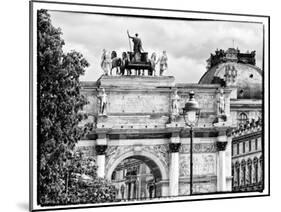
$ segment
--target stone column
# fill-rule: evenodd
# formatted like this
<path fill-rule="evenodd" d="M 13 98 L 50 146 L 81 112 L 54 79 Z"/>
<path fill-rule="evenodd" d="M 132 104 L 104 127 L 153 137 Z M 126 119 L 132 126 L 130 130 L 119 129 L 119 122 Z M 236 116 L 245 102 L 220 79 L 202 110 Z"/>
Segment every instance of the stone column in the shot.
<path fill-rule="evenodd" d="M 170 143 L 169 146 L 170 152 L 170 156 L 169 175 L 169 195 L 172 196 L 178 196 L 179 184 L 179 149 L 181 145 L 182 144 L 178 142 L 176 143 Z"/>
<path fill-rule="evenodd" d="M 97 176 L 101 178 L 104 178 L 105 176 L 105 154 L 107 147 L 107 145 L 96 145 L 97 159 L 97 167 L 98 165 L 97 172 Z"/>
<path fill-rule="evenodd" d="M 105 157 L 107 146 L 107 138 L 106 133 L 105 131 L 98 133 L 98 137 L 96 141 L 96 146 L 97 162 L 97 167 L 98 165 L 97 172 L 97 176 L 103 178 L 105 177 Z"/>
<path fill-rule="evenodd" d="M 217 182 L 217 191 L 226 191 L 226 167 L 225 160 L 226 160 L 225 156 L 225 152 L 227 144 L 226 138 L 225 141 L 221 141 L 221 139 L 219 139 L 216 143 L 216 145 L 218 153 L 218 159 L 217 161 L 218 165 Z"/>
<path fill-rule="evenodd" d="M 128 199 L 129 185 L 126 181 L 125 186 L 124 199 L 127 200 L 128 200 Z"/>

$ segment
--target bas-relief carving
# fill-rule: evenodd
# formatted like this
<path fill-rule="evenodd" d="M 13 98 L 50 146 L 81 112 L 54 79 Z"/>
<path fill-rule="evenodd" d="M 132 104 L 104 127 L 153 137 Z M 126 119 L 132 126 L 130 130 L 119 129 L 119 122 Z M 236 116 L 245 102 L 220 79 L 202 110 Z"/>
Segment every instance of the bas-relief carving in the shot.
<path fill-rule="evenodd" d="M 154 145 L 148 146 L 150 145 L 140 146 L 127 145 L 125 146 L 110 146 L 107 148 L 106 155 L 106 167 L 107 171 L 108 169 L 112 164 L 115 161 L 120 157 L 125 154 L 129 152 L 136 152 L 136 156 L 137 154 L 137 152 L 148 152 L 154 155 L 161 160 L 166 167 L 167 168 L 169 164 L 169 148 L 168 144 L 165 144 L 161 145 Z"/>
<path fill-rule="evenodd" d="M 202 112 L 214 112 L 215 110 L 215 106 L 216 98 L 215 94 L 213 94 L 207 93 L 209 94 L 204 94 L 196 95 L 196 97 L 195 97 L 199 104 L 200 108 L 202 108 Z"/>
<path fill-rule="evenodd" d="M 128 93 L 130 94 L 118 94 L 110 95 L 109 99 L 108 110 L 109 113 L 134 113 L 137 111 L 140 113 L 168 113 L 169 109 L 169 99 L 168 95 L 160 94 L 144 94 L 138 93 L 132 94 Z"/>
<path fill-rule="evenodd" d="M 193 157 L 193 175 L 215 175 L 216 173 L 216 154 L 214 153 L 204 153 L 200 154 L 194 154 Z M 179 163 L 180 169 L 180 177 L 189 177 L 190 173 L 190 155 L 188 154 L 181 154 L 180 157 L 180 165 Z"/>
<path fill-rule="evenodd" d="M 145 146 L 144 146 L 143 150 L 146 151 L 150 152 L 150 153 L 154 154 L 159 158 L 160 158 L 163 163 L 164 161 L 164 163 L 167 167 L 169 163 L 169 148 L 168 144 L 164 144 L 162 145 Z"/>
<path fill-rule="evenodd" d="M 84 106 L 83 111 L 84 111 L 90 114 L 97 114 L 98 112 L 97 107 L 98 109 L 97 104 L 98 106 L 98 100 L 96 96 L 94 95 L 88 94 L 84 94 L 82 95 L 86 95 L 86 96 L 88 103 L 88 104 Z"/>
<path fill-rule="evenodd" d="M 196 183 L 193 185 L 193 189 L 194 193 L 207 193 L 216 192 L 216 184 L 214 183 Z"/>
<path fill-rule="evenodd" d="M 216 152 L 216 147 L 214 143 L 195 143 L 197 144 L 193 144 L 193 153 L 211 153 Z M 181 153 L 189 153 L 190 151 L 190 145 L 188 144 L 182 144 L 179 151 Z"/>
<path fill-rule="evenodd" d="M 193 193 L 205 193 L 216 192 L 216 184 L 214 183 L 208 182 L 210 183 L 193 183 Z M 190 184 L 188 183 L 180 183 L 179 188 L 179 195 L 189 195 L 190 193 Z"/>

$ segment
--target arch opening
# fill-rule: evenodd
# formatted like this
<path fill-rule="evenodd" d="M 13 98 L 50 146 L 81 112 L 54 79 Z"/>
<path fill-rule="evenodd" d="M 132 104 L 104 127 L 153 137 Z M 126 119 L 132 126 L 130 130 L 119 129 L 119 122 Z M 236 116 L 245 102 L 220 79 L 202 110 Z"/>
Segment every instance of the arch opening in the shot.
<path fill-rule="evenodd" d="M 159 164 L 149 157 L 142 155 L 129 155 L 113 165 L 107 176 L 111 183 L 116 187 L 117 191 L 117 198 L 124 201 L 131 200 L 139 200 L 157 198 L 162 196 L 162 189 L 161 180 L 163 180 L 163 170 L 160 169 Z"/>

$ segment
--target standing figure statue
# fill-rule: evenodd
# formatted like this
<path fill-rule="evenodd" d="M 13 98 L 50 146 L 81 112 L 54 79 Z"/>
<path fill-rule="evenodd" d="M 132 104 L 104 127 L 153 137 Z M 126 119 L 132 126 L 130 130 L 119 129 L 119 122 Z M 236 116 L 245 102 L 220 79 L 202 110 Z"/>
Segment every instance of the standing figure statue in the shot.
<path fill-rule="evenodd" d="M 105 75 L 108 75 L 112 68 L 111 56 L 109 52 L 107 52 L 104 48 L 102 53 L 101 60 L 101 67 L 104 72 Z"/>
<path fill-rule="evenodd" d="M 220 91 L 217 102 L 218 106 L 218 115 L 225 115 L 225 98 L 224 94 L 223 89 L 220 89 Z"/>
<path fill-rule="evenodd" d="M 155 68 L 157 63 L 157 59 L 156 54 L 154 51 L 151 56 L 150 63 L 151 67 L 148 71 L 148 75 L 152 76 L 153 74 L 155 77 L 155 72 L 156 72 Z"/>
<path fill-rule="evenodd" d="M 99 114 L 101 115 L 105 115 L 106 117 L 107 102 L 107 93 L 106 95 L 105 90 L 106 89 L 102 88 L 102 92 L 98 95 L 98 97 L 100 100 L 100 107 Z"/>
<path fill-rule="evenodd" d="M 134 45 L 133 46 L 133 51 L 134 55 L 133 55 L 136 61 L 140 61 L 141 57 L 141 52 L 144 51 L 142 46 L 142 42 L 140 38 L 138 37 L 138 33 L 135 34 L 135 37 L 131 36 L 130 35 L 128 30 L 127 32 L 128 36 L 131 40 L 132 39 Z"/>
<path fill-rule="evenodd" d="M 178 118 L 180 110 L 179 108 L 179 104 L 180 98 L 178 94 L 176 93 L 179 91 L 175 90 L 173 95 L 172 98 L 172 121 L 174 121 L 177 116 Z"/>
<path fill-rule="evenodd" d="M 157 62 L 157 64 L 160 60 L 160 74 L 158 75 L 162 76 L 164 71 L 167 70 L 168 66 L 167 62 L 168 60 L 168 58 L 165 50 L 164 49 L 163 53 Z"/>

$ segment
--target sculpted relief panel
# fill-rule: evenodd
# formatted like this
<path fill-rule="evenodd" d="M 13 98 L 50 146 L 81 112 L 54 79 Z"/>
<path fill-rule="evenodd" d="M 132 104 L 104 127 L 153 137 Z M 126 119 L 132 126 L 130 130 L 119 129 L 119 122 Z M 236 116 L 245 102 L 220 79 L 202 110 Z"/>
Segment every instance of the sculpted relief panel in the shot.
<path fill-rule="evenodd" d="M 199 104 L 200 108 L 202 108 L 201 112 L 214 112 L 216 108 L 216 95 L 214 94 L 209 93 L 205 94 L 201 94 L 200 92 L 200 95 L 196 95 L 195 97 Z"/>
<path fill-rule="evenodd" d="M 205 112 L 214 113 L 216 110 L 216 94 L 214 93 L 196 93 L 195 96 L 196 102 L 197 100 L 201 109 L 201 112 Z M 181 95 L 180 104 L 180 108 L 182 108 L 186 105 L 185 104 L 189 98 L 189 96 L 187 95 Z"/>
<path fill-rule="evenodd" d="M 141 146 L 143 145 L 137 146 L 128 145 L 126 146 L 110 146 L 107 148 L 106 155 L 106 170 L 108 170 L 118 158 L 125 154 L 129 152 L 134 152 L 136 156 L 137 154 L 138 156 L 138 152 L 141 153 L 146 152 L 150 153 L 154 155 L 161 160 L 161 161 L 165 166 L 167 169 L 169 162 L 169 148 L 168 144 L 164 144 L 160 145 L 154 145 L 148 146 L 150 145 Z"/>
<path fill-rule="evenodd" d="M 146 94 L 137 93 L 117 94 L 113 93 L 107 98 L 109 98 L 108 103 L 108 113 L 137 113 L 135 112 L 142 113 L 168 113 L 169 111 L 169 96 L 166 94 L 152 94 L 144 93 Z"/>
<path fill-rule="evenodd" d="M 214 153 L 203 153 L 201 154 L 194 154 L 193 157 L 193 175 L 216 175 L 216 154 Z M 180 157 L 180 165 L 179 163 L 180 169 L 180 177 L 189 177 L 190 173 L 190 155 L 188 154 L 181 154 Z"/>
<path fill-rule="evenodd" d="M 193 193 L 206 193 L 215 192 L 216 190 L 216 183 L 213 183 L 209 182 L 205 183 L 201 182 L 202 183 L 194 183 L 193 186 Z M 190 185 L 186 183 L 181 183 L 179 187 L 179 195 L 189 195 L 190 193 Z"/>

